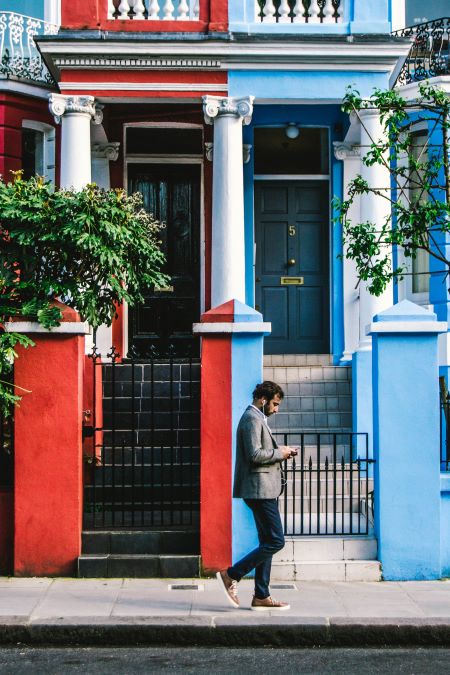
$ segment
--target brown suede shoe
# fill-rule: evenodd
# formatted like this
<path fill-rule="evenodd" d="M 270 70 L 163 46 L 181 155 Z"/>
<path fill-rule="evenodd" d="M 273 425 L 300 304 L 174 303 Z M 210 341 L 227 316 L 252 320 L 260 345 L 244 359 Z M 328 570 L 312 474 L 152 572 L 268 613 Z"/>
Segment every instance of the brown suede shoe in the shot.
<path fill-rule="evenodd" d="M 237 593 L 237 581 L 234 580 L 228 575 L 227 570 L 222 570 L 216 573 L 216 577 L 227 598 L 228 602 L 235 608 L 239 608 L 239 601 Z"/>
<path fill-rule="evenodd" d="M 269 597 L 263 599 L 253 598 L 251 606 L 251 610 L 256 611 L 282 611 L 290 609 L 290 604 L 278 601 L 269 596 Z"/>

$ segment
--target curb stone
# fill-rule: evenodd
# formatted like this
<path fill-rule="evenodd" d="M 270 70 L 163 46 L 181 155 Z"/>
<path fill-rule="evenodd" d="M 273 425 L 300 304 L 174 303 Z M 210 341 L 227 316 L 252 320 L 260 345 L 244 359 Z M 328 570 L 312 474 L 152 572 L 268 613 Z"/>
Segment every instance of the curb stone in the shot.
<path fill-rule="evenodd" d="M 297 647 L 424 646 L 450 646 L 450 621 L 441 618 L 423 619 L 355 619 L 294 618 L 287 623 L 285 619 L 269 617 L 253 621 L 235 621 L 206 617 L 175 619 L 153 617 L 145 620 L 90 618 L 31 621 L 15 618 L 0 620 L 0 645 L 93 646 L 127 646 L 144 645 L 249 647 L 254 646 Z"/>

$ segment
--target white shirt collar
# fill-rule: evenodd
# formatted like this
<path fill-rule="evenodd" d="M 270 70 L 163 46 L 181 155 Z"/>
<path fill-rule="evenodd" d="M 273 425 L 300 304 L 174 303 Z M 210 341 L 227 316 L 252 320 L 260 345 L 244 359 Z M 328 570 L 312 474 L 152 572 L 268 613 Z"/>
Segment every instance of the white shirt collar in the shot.
<path fill-rule="evenodd" d="M 254 405 L 252 404 L 250 404 L 250 407 L 254 408 L 263 418 L 264 421 L 267 425 L 267 418 L 261 410 Z"/>

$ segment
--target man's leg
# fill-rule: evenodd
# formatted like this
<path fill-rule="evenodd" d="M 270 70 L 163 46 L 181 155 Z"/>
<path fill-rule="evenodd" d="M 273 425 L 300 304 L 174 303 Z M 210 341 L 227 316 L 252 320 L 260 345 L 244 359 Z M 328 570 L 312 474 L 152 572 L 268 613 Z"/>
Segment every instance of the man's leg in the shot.
<path fill-rule="evenodd" d="M 284 534 L 279 513 L 277 499 L 250 499 L 244 500 L 252 511 L 257 529 L 260 545 L 227 570 L 228 575 L 233 579 L 238 581 L 255 567 L 255 596 L 261 599 L 268 597 L 271 565 L 272 556 L 284 547 Z"/>

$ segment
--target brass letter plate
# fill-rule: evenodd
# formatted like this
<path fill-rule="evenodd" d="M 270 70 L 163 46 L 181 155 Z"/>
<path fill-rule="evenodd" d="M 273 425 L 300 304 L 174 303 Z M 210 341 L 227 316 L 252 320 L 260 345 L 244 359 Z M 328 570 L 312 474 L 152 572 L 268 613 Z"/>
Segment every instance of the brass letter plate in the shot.
<path fill-rule="evenodd" d="M 303 285 L 304 283 L 304 277 L 280 277 L 280 284 L 283 285 Z"/>
<path fill-rule="evenodd" d="M 154 291 L 157 292 L 163 292 L 170 293 L 174 292 L 174 288 L 171 284 L 171 286 L 159 287 L 155 286 Z"/>

